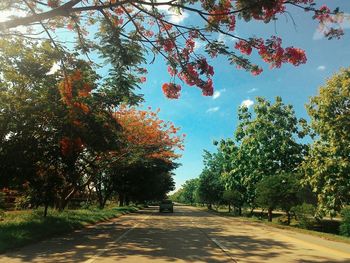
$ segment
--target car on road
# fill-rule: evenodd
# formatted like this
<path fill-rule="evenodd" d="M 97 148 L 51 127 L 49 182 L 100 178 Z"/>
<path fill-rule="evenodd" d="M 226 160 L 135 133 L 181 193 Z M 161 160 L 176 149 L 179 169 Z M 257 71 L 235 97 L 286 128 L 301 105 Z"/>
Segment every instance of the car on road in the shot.
<path fill-rule="evenodd" d="M 172 201 L 168 199 L 164 200 L 162 200 L 159 205 L 159 212 L 169 211 L 169 212 L 173 213 L 173 207 L 174 205 Z"/>

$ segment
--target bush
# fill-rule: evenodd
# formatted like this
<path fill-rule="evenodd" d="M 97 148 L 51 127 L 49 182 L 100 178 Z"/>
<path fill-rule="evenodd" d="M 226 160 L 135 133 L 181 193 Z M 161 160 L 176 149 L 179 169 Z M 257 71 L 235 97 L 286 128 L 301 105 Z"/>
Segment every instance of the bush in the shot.
<path fill-rule="evenodd" d="M 341 211 L 342 221 L 340 225 L 339 230 L 339 231 L 341 235 L 345 236 L 350 237 L 350 208 L 345 208 Z"/>
<path fill-rule="evenodd" d="M 314 216 L 316 211 L 315 207 L 311 204 L 303 203 L 304 204 L 293 207 L 292 212 L 294 212 L 295 215 L 298 222 L 299 227 L 307 229 L 312 229 L 315 224 L 316 224 L 316 220 Z"/>
<path fill-rule="evenodd" d="M 31 199 L 29 195 L 21 195 L 17 197 L 16 196 L 15 203 L 15 209 L 18 210 L 27 209 L 31 207 Z"/>

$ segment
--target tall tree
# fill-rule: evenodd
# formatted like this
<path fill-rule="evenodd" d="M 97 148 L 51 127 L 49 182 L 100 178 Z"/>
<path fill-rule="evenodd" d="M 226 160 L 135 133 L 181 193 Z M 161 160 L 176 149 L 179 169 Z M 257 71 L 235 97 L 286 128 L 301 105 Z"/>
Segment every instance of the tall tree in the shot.
<path fill-rule="evenodd" d="M 223 164 L 224 160 L 222 155 L 220 152 L 212 154 L 205 150 L 203 157 L 204 161 L 204 168 L 202 172 L 199 177 L 198 192 L 201 202 L 206 203 L 210 208 L 214 204 L 218 205 L 223 202 L 223 194 L 225 189 L 224 187 L 224 183 L 222 179 L 223 168 Z"/>
<path fill-rule="evenodd" d="M 225 140 L 221 140 L 219 144 L 219 151 L 221 151 L 224 159 L 224 171 L 222 175 L 225 187 L 224 198 L 229 204 L 233 204 L 238 210 L 238 214 L 241 215 L 243 205 L 247 202 L 248 196 L 247 185 L 245 184 L 245 180 L 243 176 L 244 172 L 240 170 L 240 160 L 241 156 L 239 153 L 239 148 L 233 140 L 229 138 Z"/>
<path fill-rule="evenodd" d="M 273 104 L 261 97 L 256 97 L 256 103 L 253 109 L 254 115 L 249 111 L 247 107 L 239 107 L 239 118 L 240 122 L 235 134 L 239 147 L 238 158 L 236 170 L 242 177 L 248 194 L 248 202 L 253 203 L 256 192 L 255 186 L 263 177 L 276 175 L 280 173 L 290 173 L 297 170 L 303 158 L 304 151 L 306 150 L 306 146 L 297 142 L 297 138 L 305 135 L 300 128 L 299 123 L 305 123 L 304 119 L 298 120 L 291 105 L 285 105 L 280 97 L 276 97 L 276 101 Z"/>
<path fill-rule="evenodd" d="M 184 135 L 179 134 L 179 128 L 175 127 L 171 122 L 165 122 L 158 117 L 159 110 L 153 111 L 150 109 L 144 110 L 140 110 L 134 107 L 129 107 L 123 104 L 112 115 L 122 128 L 120 139 L 122 141 L 118 150 L 109 152 L 101 155 L 98 161 L 100 170 L 94 178 L 94 183 L 101 201 L 100 204 L 102 208 L 106 201 L 114 192 L 118 193 L 122 205 L 125 200 L 145 201 L 149 198 L 159 199 L 172 189 L 172 182 L 169 178 L 171 171 L 179 166 L 175 162 L 180 156 L 179 151 L 183 149 L 183 143 Z"/>
<path fill-rule="evenodd" d="M 311 125 L 317 137 L 311 147 L 310 151 L 303 164 L 305 172 L 305 181 L 311 185 L 313 191 L 317 194 L 318 200 L 318 209 L 320 214 L 329 213 L 333 215 L 350 202 L 350 68 L 343 69 L 328 80 L 325 85 L 320 88 L 317 96 L 312 97 L 307 105 L 307 109 L 311 119 Z"/>
<path fill-rule="evenodd" d="M 0 92 L 1 145 L 0 150 L 0 181 L 2 185 L 23 189 L 27 189 L 34 199 L 36 204 L 45 204 L 46 207 L 54 202 L 62 209 L 74 194 L 85 187 L 91 180 L 93 173 L 93 161 L 96 157 L 95 152 L 119 148 L 117 136 L 120 127 L 109 111 L 96 100 L 99 94 L 94 94 L 93 90 L 97 87 L 96 81 L 98 77 L 88 64 L 72 55 L 66 62 L 65 73 L 66 77 L 63 82 L 61 77 L 62 71 L 51 72 L 52 66 L 61 54 L 47 42 L 35 42 L 18 38 L 9 39 L 3 38 L 0 43 L 0 69 L 1 73 Z"/>
<path fill-rule="evenodd" d="M 103 39 L 97 33 L 96 38 L 89 35 L 89 31 L 109 32 L 109 47 L 104 49 L 105 58 L 113 67 L 117 66 L 114 59 L 119 54 L 128 51 L 123 47 L 126 42 L 131 43 L 131 47 L 136 51 L 151 52 L 155 55 L 160 55 L 166 60 L 171 77 L 171 81 L 162 86 L 165 95 L 170 98 L 177 98 L 180 94 L 181 87 L 175 83 L 175 78 L 179 78 L 188 85 L 200 88 L 205 96 L 213 95 L 213 85 L 212 78 L 214 71 L 207 61 L 208 57 L 215 57 L 220 54 L 226 56 L 229 62 L 256 75 L 260 74 L 263 68 L 250 62 L 249 56 L 254 49 L 262 59 L 272 67 L 280 67 L 284 62 L 297 66 L 306 62 L 306 56 L 304 50 L 292 46 L 284 48 L 282 44 L 282 39 L 277 36 L 273 36 L 269 38 L 253 37 L 242 38 L 236 35 L 236 20 L 240 19 L 245 22 L 253 20 L 262 21 L 266 23 L 275 22 L 281 16 L 289 13 L 289 6 L 299 10 L 308 12 L 320 25 L 326 37 L 331 38 L 339 38 L 343 33 L 340 22 L 348 18 L 336 8 L 332 11 L 325 5 L 318 7 L 315 0 L 261 0 L 179 1 L 175 0 L 167 1 L 144 0 L 128 1 L 106 0 L 46 0 L 42 1 L 32 0 L 2 0 L 0 6 L 0 10 L 13 15 L 6 20 L 0 23 L 0 36 L 17 35 L 24 37 L 42 38 L 46 36 L 57 49 L 61 40 L 60 35 L 61 29 L 68 29 L 73 31 L 76 35 L 75 45 L 81 54 L 85 54 L 90 61 L 89 57 L 96 49 L 99 40 Z M 229 47 L 222 41 L 217 41 L 217 34 L 221 34 L 237 41 L 234 47 Z M 196 41 L 202 41 L 205 45 L 205 53 L 201 54 L 195 49 Z M 193 19 L 186 24 L 182 24 L 178 21 L 189 14 Z M 112 78 L 108 77 L 108 81 L 123 76 L 117 71 Z M 19 26 L 29 29 L 25 32 L 17 30 Z M 70 49 L 72 45 L 67 45 L 60 51 Z M 146 78 L 142 77 L 138 79 L 141 83 Z M 140 68 L 139 73 L 144 74 L 144 70 Z"/>

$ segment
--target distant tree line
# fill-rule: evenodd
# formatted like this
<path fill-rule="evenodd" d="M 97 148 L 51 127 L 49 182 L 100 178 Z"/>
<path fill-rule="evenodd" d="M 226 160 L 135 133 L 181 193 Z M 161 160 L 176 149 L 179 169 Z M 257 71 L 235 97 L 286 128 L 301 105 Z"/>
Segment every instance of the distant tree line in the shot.
<path fill-rule="evenodd" d="M 204 168 L 199 177 L 186 182 L 172 197 L 176 201 L 190 204 L 197 203 L 205 204 L 209 206 L 225 204 L 235 209 L 240 215 L 243 207 L 253 209 L 257 207 L 268 210 L 268 219 L 272 221 L 272 210 L 279 209 L 284 210 L 290 223 L 291 210 L 296 211 L 298 206 L 314 207 L 314 215 L 320 217 L 327 215 L 334 216 L 350 203 L 350 69 L 343 69 L 331 78 L 319 90 L 319 94 L 311 98 L 306 108 L 310 118 L 310 123 L 303 119 L 298 119 L 295 115 L 292 105 L 285 105 L 280 97 L 276 97 L 275 103 L 257 96 L 255 106 L 250 110 L 246 107 L 240 107 L 238 111 L 239 123 L 234 133 L 233 138 L 225 139 L 215 143 L 218 147 L 215 153 L 204 152 Z"/>

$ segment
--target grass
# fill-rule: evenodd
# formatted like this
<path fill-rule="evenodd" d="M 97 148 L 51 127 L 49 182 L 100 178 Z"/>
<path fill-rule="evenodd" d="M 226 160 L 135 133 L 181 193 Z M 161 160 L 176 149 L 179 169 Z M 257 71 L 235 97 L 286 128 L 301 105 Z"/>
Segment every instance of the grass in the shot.
<path fill-rule="evenodd" d="M 36 242 L 55 235 L 73 231 L 71 230 L 82 228 L 87 225 L 103 221 L 128 213 L 136 211 L 137 207 L 119 207 L 117 208 L 107 208 L 102 210 L 98 209 L 90 209 L 68 210 L 62 212 L 58 212 L 54 210 L 49 211 L 48 216 L 44 219 L 42 210 L 30 210 L 7 212 L 5 214 L 2 221 L 0 221 L 0 254 L 13 248 L 17 248 L 31 243 Z"/>
<path fill-rule="evenodd" d="M 261 213 L 254 213 L 252 217 L 242 216 L 238 216 L 228 212 L 221 209 L 217 211 L 213 210 L 207 210 L 205 211 L 221 216 L 238 218 L 240 220 L 258 223 L 261 223 L 277 228 L 289 230 L 296 232 L 307 234 L 323 238 L 324 239 L 350 244 L 350 238 L 348 237 L 338 235 L 338 228 L 339 222 L 330 220 L 323 220 L 320 225 L 315 226 L 315 229 L 320 231 L 306 229 L 298 227 L 297 222 L 293 220 L 290 226 L 286 225 L 280 223 L 278 219 L 281 218 L 281 214 L 273 214 L 273 221 L 268 223 L 267 218 L 260 217 Z M 319 230 L 330 232 L 328 233 L 322 232 Z"/>

